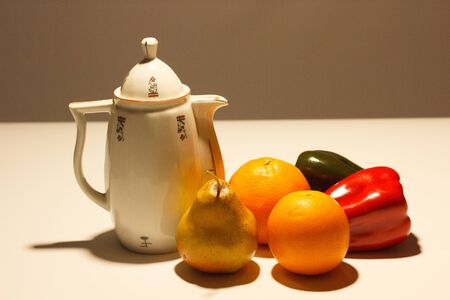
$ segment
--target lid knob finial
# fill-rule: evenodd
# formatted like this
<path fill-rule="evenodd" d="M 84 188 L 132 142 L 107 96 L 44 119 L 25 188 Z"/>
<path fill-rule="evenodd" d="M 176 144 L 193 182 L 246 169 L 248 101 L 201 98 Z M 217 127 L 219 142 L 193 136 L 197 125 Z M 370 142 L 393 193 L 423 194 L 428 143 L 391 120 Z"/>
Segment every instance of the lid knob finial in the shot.
<path fill-rule="evenodd" d="M 142 39 L 141 44 L 142 49 L 144 53 L 145 58 L 150 60 L 155 58 L 156 57 L 158 41 L 156 38 L 152 37 L 149 37 Z"/>

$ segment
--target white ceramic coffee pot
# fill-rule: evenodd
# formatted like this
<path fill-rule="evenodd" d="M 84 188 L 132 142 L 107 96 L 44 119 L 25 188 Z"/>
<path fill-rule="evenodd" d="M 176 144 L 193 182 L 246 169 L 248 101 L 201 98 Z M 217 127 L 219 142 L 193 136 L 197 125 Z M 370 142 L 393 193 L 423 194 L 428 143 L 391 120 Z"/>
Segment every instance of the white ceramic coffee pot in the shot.
<path fill-rule="evenodd" d="M 183 84 L 171 68 L 156 57 L 158 41 L 154 38 L 144 38 L 141 43 L 145 58 L 131 69 L 122 86 L 115 90 L 113 99 L 70 103 L 69 108 L 77 124 L 77 137 L 74 154 L 74 169 L 77 182 L 85 194 L 96 203 L 111 213 L 117 235 L 122 244 L 132 251 L 143 253 L 168 253 L 176 250 L 175 239 L 176 226 L 181 215 L 196 197 L 196 192 L 210 176 L 205 171 L 209 170 L 224 179 L 224 166 L 213 124 L 213 117 L 216 110 L 228 103 L 223 97 L 215 95 L 190 95 L 190 88 Z M 109 113 L 105 165 L 105 193 L 99 192 L 87 182 L 82 170 L 82 159 L 86 130 L 86 113 Z"/>

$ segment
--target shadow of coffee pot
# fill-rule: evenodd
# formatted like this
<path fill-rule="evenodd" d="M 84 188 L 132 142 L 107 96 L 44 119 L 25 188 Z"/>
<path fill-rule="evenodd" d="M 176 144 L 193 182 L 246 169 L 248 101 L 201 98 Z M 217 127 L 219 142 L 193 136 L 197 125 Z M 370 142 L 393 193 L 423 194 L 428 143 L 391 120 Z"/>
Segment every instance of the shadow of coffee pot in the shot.
<path fill-rule="evenodd" d="M 30 245 L 31 249 L 38 250 L 56 250 L 73 249 L 75 248 L 88 250 L 95 257 L 105 260 L 118 263 L 139 264 L 154 263 L 178 259 L 179 257 L 177 252 L 166 254 L 150 255 L 140 254 L 132 252 L 121 245 L 113 229 L 99 234 L 90 240 L 66 241 L 51 243 Z"/>

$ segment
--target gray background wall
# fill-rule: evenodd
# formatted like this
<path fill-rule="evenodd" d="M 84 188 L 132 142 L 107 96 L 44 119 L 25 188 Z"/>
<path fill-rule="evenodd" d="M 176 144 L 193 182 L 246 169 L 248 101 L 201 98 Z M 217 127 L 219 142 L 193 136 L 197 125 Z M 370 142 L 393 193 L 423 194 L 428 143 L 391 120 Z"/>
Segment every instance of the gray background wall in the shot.
<path fill-rule="evenodd" d="M 382 117 L 415 117 L 450 116 L 450 0 L 369 0 L 225 1 L 111 1 L 48 1 L 17 0 L 1 2 L 0 27 L 1 96 L 0 121 L 49 121 L 72 120 L 66 106 L 70 101 L 109 98 L 114 88 L 120 85 L 128 70 L 142 58 L 139 42 L 144 36 L 156 36 L 159 40 L 158 56 L 175 70 L 183 82 L 190 86 L 194 94 L 213 93 L 222 95 L 229 99 L 231 106 L 218 112 L 218 118 L 228 119 L 303 118 Z"/>

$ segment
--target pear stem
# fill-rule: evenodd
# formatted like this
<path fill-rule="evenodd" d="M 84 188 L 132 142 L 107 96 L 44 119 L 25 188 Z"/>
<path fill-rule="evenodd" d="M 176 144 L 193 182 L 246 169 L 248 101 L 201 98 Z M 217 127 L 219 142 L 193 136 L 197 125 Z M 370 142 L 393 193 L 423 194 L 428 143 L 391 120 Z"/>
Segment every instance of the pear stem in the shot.
<path fill-rule="evenodd" d="M 220 178 L 210 170 L 207 170 L 204 172 L 212 176 L 213 176 L 217 183 L 218 187 L 216 198 L 217 199 L 219 198 L 220 192 L 222 188 L 222 185 L 220 181 Z"/>

